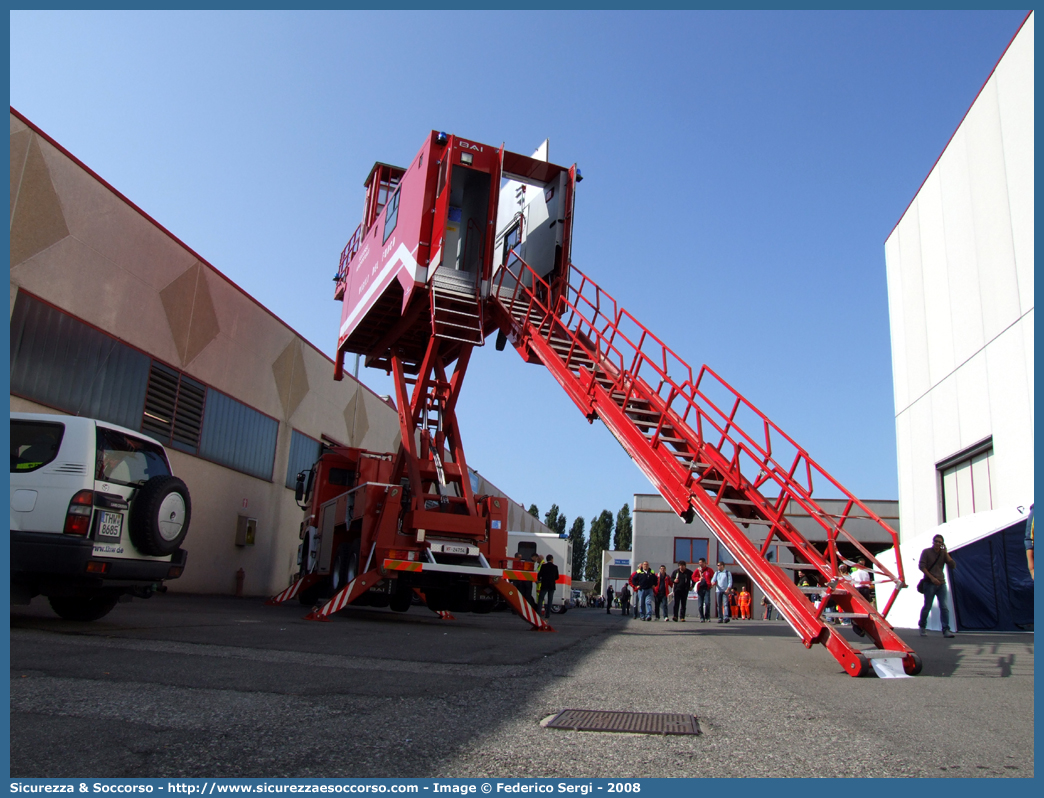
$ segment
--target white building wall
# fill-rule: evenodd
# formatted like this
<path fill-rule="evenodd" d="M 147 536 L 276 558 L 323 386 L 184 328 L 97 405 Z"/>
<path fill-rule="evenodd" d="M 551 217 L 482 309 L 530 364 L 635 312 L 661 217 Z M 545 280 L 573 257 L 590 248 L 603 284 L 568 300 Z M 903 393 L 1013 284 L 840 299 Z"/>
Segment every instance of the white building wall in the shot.
<path fill-rule="evenodd" d="M 901 529 L 910 536 L 943 522 L 936 464 L 992 435 L 993 455 L 990 465 L 994 507 L 1030 502 L 1033 494 L 1033 456 L 1034 110 L 1034 16 L 1030 14 L 885 245 L 892 346 L 897 438 Z"/>

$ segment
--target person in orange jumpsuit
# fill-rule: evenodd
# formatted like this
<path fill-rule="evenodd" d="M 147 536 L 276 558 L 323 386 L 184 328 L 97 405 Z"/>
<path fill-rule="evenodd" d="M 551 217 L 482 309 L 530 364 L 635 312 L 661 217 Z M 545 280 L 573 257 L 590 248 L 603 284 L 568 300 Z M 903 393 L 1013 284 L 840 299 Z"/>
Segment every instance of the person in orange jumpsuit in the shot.
<path fill-rule="evenodd" d="M 741 618 L 749 620 L 751 619 L 751 608 L 752 596 L 744 585 L 741 589 L 737 599 Z"/>
<path fill-rule="evenodd" d="M 740 618 L 739 609 L 738 596 L 735 588 L 730 588 L 728 599 L 730 606 L 730 615 L 734 618 Z"/>

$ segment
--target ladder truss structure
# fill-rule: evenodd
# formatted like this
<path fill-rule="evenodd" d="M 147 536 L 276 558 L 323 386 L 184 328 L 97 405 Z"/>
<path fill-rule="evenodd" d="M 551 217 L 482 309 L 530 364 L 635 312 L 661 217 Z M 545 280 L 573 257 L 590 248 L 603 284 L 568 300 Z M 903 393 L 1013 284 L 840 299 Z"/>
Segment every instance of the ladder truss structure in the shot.
<path fill-rule="evenodd" d="M 895 633 L 884 617 L 904 584 L 901 558 L 893 571 L 883 565 L 845 527 L 857 517 L 879 525 L 899 548 L 896 532 L 822 468 L 799 445 L 706 365 L 696 372 L 587 276 L 570 264 L 569 280 L 545 281 L 515 253 L 510 268 L 502 266 L 491 281 L 490 304 L 501 331 L 526 361 L 543 363 L 589 421 L 600 418 L 673 509 L 688 522 L 698 515 L 773 603 L 807 647 L 822 643 L 852 677 L 867 673 L 871 658 L 901 658 L 907 674 L 919 673 L 922 661 Z M 853 545 L 872 566 L 879 595 L 890 585 L 891 592 L 881 611 L 863 597 L 839 569 L 845 561 L 837 550 L 840 540 Z M 822 529 L 825 545 L 814 545 L 787 519 L 786 511 L 801 509 Z M 831 622 L 838 617 L 849 618 L 856 629 L 874 642 L 876 648 L 856 649 Z M 827 513 L 814 496 L 818 489 L 845 501 L 840 515 Z M 797 587 L 791 568 L 818 575 L 819 587 Z M 792 552 L 794 563 L 770 562 L 766 555 L 773 544 Z"/>

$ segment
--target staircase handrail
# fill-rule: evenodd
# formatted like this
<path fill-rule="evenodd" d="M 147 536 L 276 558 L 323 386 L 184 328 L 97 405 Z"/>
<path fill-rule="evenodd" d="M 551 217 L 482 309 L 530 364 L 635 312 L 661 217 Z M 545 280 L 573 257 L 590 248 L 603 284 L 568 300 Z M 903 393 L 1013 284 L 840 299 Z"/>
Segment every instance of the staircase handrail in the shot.
<path fill-rule="evenodd" d="M 346 281 L 349 264 L 357 252 L 361 244 L 363 230 L 361 223 L 352 235 L 342 251 L 340 256 L 338 270 L 334 279 L 339 288 Z"/>
<path fill-rule="evenodd" d="M 492 281 L 501 289 L 508 274 L 515 283 L 510 305 L 516 304 L 520 289 L 528 293 L 528 314 L 536 304 L 548 319 L 557 319 L 567 330 L 573 327 L 595 344 L 595 350 L 587 353 L 593 362 L 602 366 L 608 360 L 616 372 L 614 385 L 623 391 L 625 405 L 633 391 L 633 385 L 627 385 L 622 378 L 641 379 L 652 389 L 652 385 L 641 373 L 644 364 L 659 378 L 654 392 L 663 401 L 673 427 L 682 423 L 699 445 L 709 445 L 721 454 L 727 441 L 734 451 L 729 461 L 731 469 L 742 476 L 739 459 L 745 454 L 761 470 L 751 484 L 756 490 L 770 480 L 779 488 L 778 498 L 777 512 L 782 515 L 788 501 L 795 500 L 827 534 L 829 544 L 834 544 L 842 534 L 885 576 L 884 582 L 893 582 L 895 586 L 882 614 L 886 616 L 900 589 L 905 586 L 898 534 L 863 502 L 857 498 L 808 455 L 802 447 L 709 367 L 703 366 L 694 381 L 692 367 L 580 269 L 570 263 L 570 269 L 581 276 L 579 287 L 569 283 L 557 296 L 553 310 L 537 296 L 553 297 L 552 286 L 512 250 L 520 266 L 518 276 L 501 266 Z M 898 574 L 893 574 L 843 526 L 853 517 L 873 521 L 889 535 L 895 549 Z M 839 491 L 847 504 L 839 517 L 825 512 L 812 496 L 819 477 Z M 732 397 L 732 410 L 727 414 L 701 389 L 707 374 Z M 736 422 L 741 408 L 754 414 L 764 430 L 764 446 L 753 438 Z M 794 461 L 786 468 L 772 455 L 773 433 L 795 449 Z M 837 578 L 839 563 L 834 545 L 828 544 L 829 563 L 811 563 L 828 578 Z M 687 377 L 680 384 L 668 373 L 672 359 Z M 717 445 L 711 444 L 704 436 L 704 421 L 721 437 Z M 637 344 L 620 328 L 624 320 L 638 328 Z M 523 268 L 531 275 L 533 289 L 526 289 L 522 281 Z M 719 423 L 697 400 L 713 410 L 723 423 Z M 689 420 L 690 411 L 696 414 L 696 430 Z M 806 481 L 804 485 L 795 476 L 800 470 Z M 683 405 L 680 414 L 674 405 L 679 399 Z M 634 354 L 626 358 L 621 348 L 630 350 Z M 644 350 L 648 344 L 653 350 L 653 358 Z M 589 308 L 590 318 L 580 308 Z M 854 507 L 862 514 L 852 515 Z"/>

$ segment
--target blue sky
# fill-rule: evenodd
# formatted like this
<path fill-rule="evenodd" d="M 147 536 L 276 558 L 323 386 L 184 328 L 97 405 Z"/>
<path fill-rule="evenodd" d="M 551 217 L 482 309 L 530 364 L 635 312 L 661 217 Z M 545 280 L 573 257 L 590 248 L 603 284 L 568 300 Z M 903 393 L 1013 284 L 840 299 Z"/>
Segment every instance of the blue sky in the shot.
<path fill-rule="evenodd" d="M 580 166 L 573 260 L 694 367 L 706 362 L 770 417 L 855 494 L 864 498 L 897 498 L 897 466 L 883 244 L 1025 16 L 1025 12 L 409 12 L 117 13 L 11 12 L 11 104 L 319 348 L 333 354 L 339 318 L 331 284 L 340 251 L 362 217 L 363 181 L 374 161 L 407 164 L 432 128 L 527 154 L 549 137 L 551 161 Z M 604 427 L 589 426 L 543 368 L 524 364 L 513 351 L 496 352 L 491 343 L 474 355 L 458 410 L 469 462 L 517 500 L 588 519 L 653 489 Z M 383 372 L 363 370 L 361 379 L 379 393 L 393 392 Z"/>

